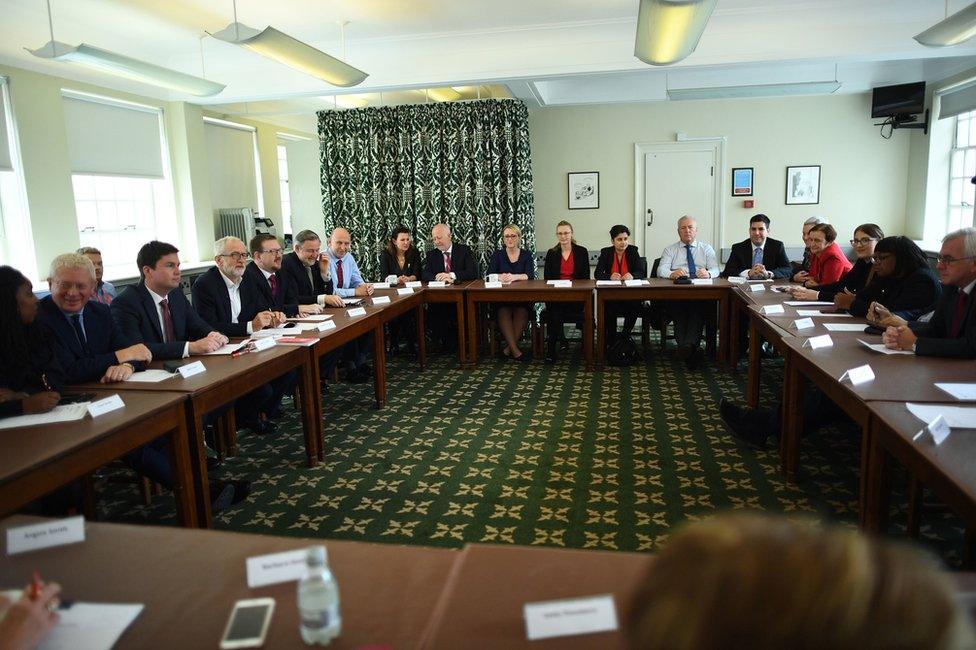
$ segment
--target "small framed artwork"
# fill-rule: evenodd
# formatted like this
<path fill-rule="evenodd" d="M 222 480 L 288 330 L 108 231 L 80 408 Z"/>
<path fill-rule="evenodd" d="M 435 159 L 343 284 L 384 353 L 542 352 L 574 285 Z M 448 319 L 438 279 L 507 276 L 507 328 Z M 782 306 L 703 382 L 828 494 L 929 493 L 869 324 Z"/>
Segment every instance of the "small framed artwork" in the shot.
<path fill-rule="evenodd" d="M 574 172 L 568 173 L 568 209 L 599 209 L 599 172 L 592 172 Z"/>
<path fill-rule="evenodd" d="M 732 196 L 753 196 L 753 186 L 754 168 L 732 168 Z"/>
<path fill-rule="evenodd" d="M 821 165 L 809 165 L 807 166 L 788 166 L 786 176 L 786 205 L 819 204 Z"/>

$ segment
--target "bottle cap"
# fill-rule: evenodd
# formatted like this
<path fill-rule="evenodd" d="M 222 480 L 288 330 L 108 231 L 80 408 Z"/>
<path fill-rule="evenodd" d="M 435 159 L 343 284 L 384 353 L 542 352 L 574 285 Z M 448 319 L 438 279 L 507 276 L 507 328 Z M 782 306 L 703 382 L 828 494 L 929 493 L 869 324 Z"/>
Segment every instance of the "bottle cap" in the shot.
<path fill-rule="evenodd" d="M 326 559 L 326 548 L 322 545 L 318 545 L 309 547 L 307 553 L 307 564 L 310 566 L 324 566 Z"/>

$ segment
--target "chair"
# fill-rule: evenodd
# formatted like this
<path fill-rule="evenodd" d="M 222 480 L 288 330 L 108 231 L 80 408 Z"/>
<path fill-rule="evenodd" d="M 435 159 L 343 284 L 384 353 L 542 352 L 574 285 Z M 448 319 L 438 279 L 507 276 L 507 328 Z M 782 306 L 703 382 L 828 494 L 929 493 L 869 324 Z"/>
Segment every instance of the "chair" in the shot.
<path fill-rule="evenodd" d="M 645 349 L 649 346 L 649 332 L 652 327 L 659 332 L 660 344 L 660 351 L 665 351 L 668 335 L 668 325 L 673 319 L 668 315 L 665 304 L 645 302 L 641 309 L 642 333 L 642 344 Z M 707 312 L 705 320 L 705 335 L 706 349 L 710 355 L 714 356 L 716 350 L 717 316 L 715 308 Z M 657 277 L 661 258 L 656 258 L 653 263 L 651 272 L 648 277 Z"/>
<path fill-rule="evenodd" d="M 486 335 L 489 353 L 492 358 L 496 357 L 498 353 L 498 344 L 501 338 L 499 329 L 495 320 L 493 310 L 487 308 L 484 313 L 484 323 L 486 328 Z M 538 359 L 542 357 L 542 332 L 540 324 L 536 318 L 534 309 L 532 303 L 525 303 L 529 309 L 530 315 L 528 326 L 533 358 Z M 479 326 L 479 332 L 485 331 L 485 329 Z"/>

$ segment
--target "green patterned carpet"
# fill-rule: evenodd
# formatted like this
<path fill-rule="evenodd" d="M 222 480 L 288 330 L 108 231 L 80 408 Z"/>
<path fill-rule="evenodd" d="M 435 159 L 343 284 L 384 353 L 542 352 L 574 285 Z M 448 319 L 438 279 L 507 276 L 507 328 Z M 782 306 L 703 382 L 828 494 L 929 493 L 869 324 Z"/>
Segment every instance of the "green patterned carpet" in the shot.
<path fill-rule="evenodd" d="M 434 355 L 425 374 L 400 357 L 388 364 L 388 407 L 380 411 L 373 408 L 372 384 L 332 386 L 324 407 L 326 422 L 326 460 L 316 468 L 305 467 L 300 421 L 287 399 L 283 432 L 271 438 L 241 434 L 239 454 L 225 462 L 217 475 L 254 481 L 250 498 L 215 517 L 216 528 L 260 533 L 453 547 L 478 542 L 644 551 L 658 549 L 675 524 L 712 515 L 719 510 L 744 508 L 826 517 L 852 526 L 856 524 L 859 435 L 851 423 L 839 423 L 804 441 L 798 484 L 788 484 L 779 472 L 776 448 L 760 451 L 729 438 L 718 417 L 718 402 L 724 395 L 742 401 L 745 385 L 745 365 L 733 374 L 709 364 L 695 375 L 656 350 L 648 365 L 588 373 L 577 360 L 563 359 L 555 366 L 488 360 L 473 370 L 458 371 L 455 356 Z M 176 523 L 172 498 L 166 494 L 144 507 L 132 488 L 112 484 L 104 488 L 99 503 L 104 520 Z M 963 536 L 962 522 L 947 512 L 925 516 L 922 539 L 951 564 L 957 564 Z M 762 401 L 767 405 L 779 395 L 782 362 L 764 362 Z M 900 536 L 904 528 L 904 497 L 895 494 L 892 532 Z"/>

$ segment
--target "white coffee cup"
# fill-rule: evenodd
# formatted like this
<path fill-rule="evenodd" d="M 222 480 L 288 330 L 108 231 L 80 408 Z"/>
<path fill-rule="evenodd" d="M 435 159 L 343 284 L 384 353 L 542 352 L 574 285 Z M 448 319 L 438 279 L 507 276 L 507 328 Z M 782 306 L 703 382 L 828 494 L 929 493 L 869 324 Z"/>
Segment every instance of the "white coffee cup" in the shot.
<path fill-rule="evenodd" d="M 397 284 L 398 280 L 398 276 L 393 274 L 386 276 L 384 282 L 389 283 L 393 285 Z"/>
<path fill-rule="evenodd" d="M 498 273 L 488 274 L 488 281 L 491 282 L 498 282 L 500 277 Z"/>

